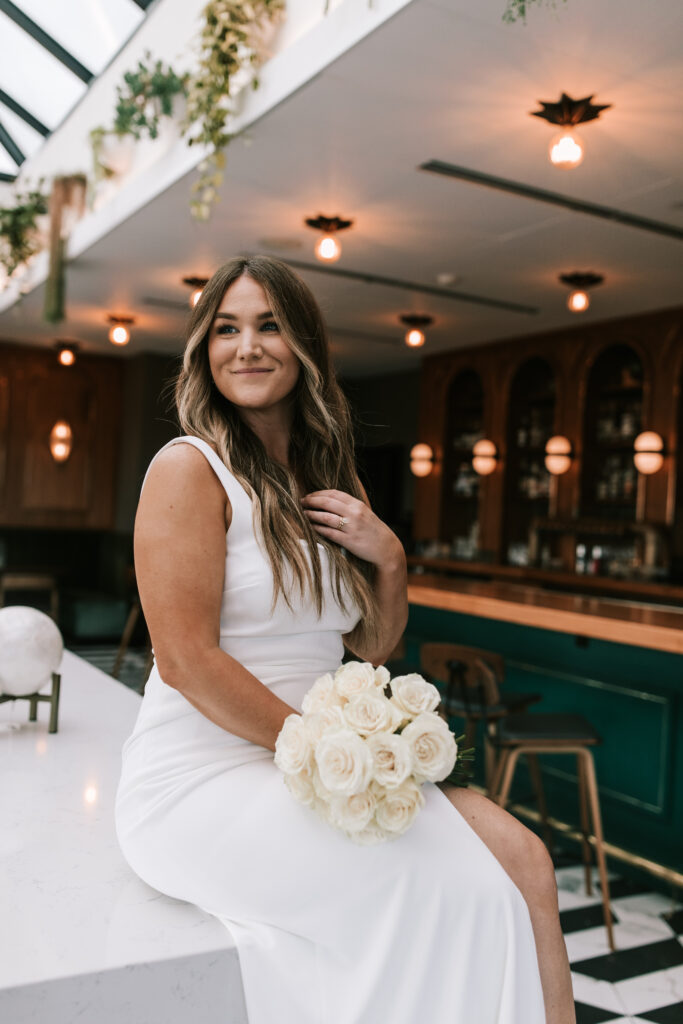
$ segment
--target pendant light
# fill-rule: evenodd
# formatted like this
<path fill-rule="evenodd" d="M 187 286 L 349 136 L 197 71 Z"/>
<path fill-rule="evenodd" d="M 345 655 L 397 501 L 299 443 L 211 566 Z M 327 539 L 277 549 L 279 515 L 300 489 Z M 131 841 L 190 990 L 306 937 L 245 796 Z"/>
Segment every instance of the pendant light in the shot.
<path fill-rule="evenodd" d="M 56 341 L 54 347 L 57 353 L 57 359 L 60 365 L 67 367 L 72 365 L 76 362 L 76 357 L 79 347 L 78 343 L 65 341 Z"/>
<path fill-rule="evenodd" d="M 543 109 L 529 113 L 534 116 L 544 119 L 551 124 L 560 126 L 562 130 L 551 139 L 548 151 L 549 159 L 554 166 L 564 169 L 573 169 L 582 162 L 584 154 L 583 142 L 575 130 L 576 125 L 597 119 L 603 110 L 611 108 L 611 104 L 598 105 L 591 103 L 593 95 L 575 100 L 563 92 L 558 102 L 538 101 Z"/>
<path fill-rule="evenodd" d="M 189 276 L 182 278 L 182 283 L 192 289 L 189 299 L 190 308 L 192 309 L 196 306 L 200 299 L 204 288 L 208 282 L 209 278 L 198 276 Z"/>
<path fill-rule="evenodd" d="M 336 262 L 341 254 L 341 246 L 336 236 L 338 232 L 348 229 L 354 222 L 350 220 L 343 219 L 336 215 L 331 217 L 320 214 L 314 218 L 305 218 L 304 223 L 315 230 L 323 233 L 316 244 L 314 251 L 316 256 L 321 262 L 328 263 Z"/>
<path fill-rule="evenodd" d="M 590 302 L 588 290 L 604 282 L 604 276 L 590 272 L 575 272 L 557 275 L 559 281 L 572 289 L 567 300 L 567 306 L 571 312 L 580 313 L 588 309 Z"/>
<path fill-rule="evenodd" d="M 404 314 L 399 316 L 399 320 L 408 328 L 404 337 L 405 344 L 410 347 L 420 347 L 424 344 L 426 339 L 423 328 L 427 327 L 434 323 L 434 317 L 424 314 Z"/>
<path fill-rule="evenodd" d="M 126 345 L 130 340 L 130 325 L 135 324 L 135 317 L 109 314 L 107 319 L 110 324 L 109 339 L 113 344 L 120 346 Z"/>

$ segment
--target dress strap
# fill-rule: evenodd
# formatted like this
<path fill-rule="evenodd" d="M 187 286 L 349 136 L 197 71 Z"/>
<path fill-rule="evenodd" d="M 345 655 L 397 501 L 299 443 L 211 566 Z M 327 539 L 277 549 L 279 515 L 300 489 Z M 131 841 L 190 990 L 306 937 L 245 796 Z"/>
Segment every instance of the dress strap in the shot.
<path fill-rule="evenodd" d="M 178 443 L 188 443 L 199 449 L 206 457 L 223 486 L 233 507 L 237 504 L 246 502 L 251 508 L 251 500 L 250 496 L 210 445 L 203 439 L 190 435 L 184 435 L 172 439 L 156 452 L 149 465 L 142 483 L 141 493 L 153 462 L 160 453 L 171 446 Z"/>

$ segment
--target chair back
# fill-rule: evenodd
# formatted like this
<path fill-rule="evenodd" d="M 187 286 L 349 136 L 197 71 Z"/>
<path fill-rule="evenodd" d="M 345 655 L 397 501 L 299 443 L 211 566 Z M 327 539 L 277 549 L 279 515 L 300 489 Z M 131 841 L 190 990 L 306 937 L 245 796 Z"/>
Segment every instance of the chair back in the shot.
<path fill-rule="evenodd" d="M 500 654 L 477 648 L 449 643 L 424 643 L 420 649 L 421 668 L 425 674 L 446 684 L 445 708 L 455 700 L 461 702 L 465 711 L 482 711 L 500 703 L 499 684 L 504 678 L 504 660 Z"/>

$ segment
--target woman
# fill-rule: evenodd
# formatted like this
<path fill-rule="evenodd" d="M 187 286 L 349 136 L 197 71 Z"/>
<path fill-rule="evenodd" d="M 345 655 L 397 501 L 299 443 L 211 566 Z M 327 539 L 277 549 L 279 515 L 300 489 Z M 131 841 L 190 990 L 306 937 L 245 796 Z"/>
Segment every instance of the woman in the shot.
<path fill-rule="evenodd" d="M 396 840 L 369 847 L 356 845 L 292 798 L 272 760 L 276 739 L 286 716 L 301 709 L 302 698 L 316 677 L 339 666 L 345 645 L 357 659 L 382 664 L 394 648 L 407 622 L 406 563 L 400 541 L 372 512 L 355 472 L 349 410 L 334 377 L 322 315 L 306 285 L 282 262 L 265 257 L 231 260 L 213 276 L 193 313 L 175 398 L 183 436 L 173 439 L 154 457 L 145 478 L 135 524 L 135 561 L 141 599 L 156 658 L 135 727 L 125 744 L 116 813 L 118 839 L 131 868 L 162 893 L 194 903 L 223 921 L 237 943 L 250 1024 L 456 1024 L 574 1024 L 569 968 L 560 927 L 552 862 L 540 840 L 505 811 L 470 790 L 424 783 L 425 804 L 411 829 Z"/>

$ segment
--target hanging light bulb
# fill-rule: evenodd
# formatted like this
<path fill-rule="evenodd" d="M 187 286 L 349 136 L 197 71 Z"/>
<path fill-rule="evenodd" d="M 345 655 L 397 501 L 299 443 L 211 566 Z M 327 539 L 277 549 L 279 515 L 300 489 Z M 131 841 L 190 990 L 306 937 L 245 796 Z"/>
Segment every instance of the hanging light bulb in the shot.
<path fill-rule="evenodd" d="M 572 169 L 576 167 L 582 162 L 584 155 L 584 144 L 575 131 L 563 131 L 552 138 L 548 149 L 550 161 L 554 166 L 564 169 Z"/>
<path fill-rule="evenodd" d="M 69 457 L 71 452 L 73 439 L 72 429 L 66 420 L 58 420 L 54 424 L 50 434 L 49 443 L 50 451 L 54 460 L 59 463 L 65 462 Z"/>
<path fill-rule="evenodd" d="M 579 313 L 588 309 L 590 302 L 588 294 L 585 291 L 577 290 L 570 293 L 567 300 L 567 305 L 571 312 Z"/>
<path fill-rule="evenodd" d="M 650 475 L 659 471 L 664 463 L 663 452 L 664 445 L 662 437 L 658 433 L 651 431 L 646 431 L 639 434 L 634 441 L 634 463 L 638 471 L 644 475 Z"/>
<path fill-rule="evenodd" d="M 192 309 L 196 306 L 200 299 L 204 288 L 208 282 L 208 278 L 196 276 L 187 276 L 182 279 L 183 283 L 192 289 L 189 299 L 190 308 Z"/>
<path fill-rule="evenodd" d="M 314 218 L 305 218 L 304 223 L 315 230 L 323 232 L 315 246 L 314 253 L 321 262 L 328 263 L 336 262 L 341 254 L 341 246 L 336 236 L 338 232 L 347 229 L 353 224 L 353 220 L 345 220 L 337 216 L 329 217 L 321 214 Z"/>
<path fill-rule="evenodd" d="M 130 330 L 128 325 L 132 325 L 135 321 L 133 317 L 126 316 L 108 315 L 108 321 L 111 325 L 108 336 L 110 341 L 114 344 L 121 346 L 126 345 L 130 340 Z"/>
<path fill-rule="evenodd" d="M 418 314 L 404 314 L 399 316 L 400 322 L 404 324 L 408 329 L 404 337 L 405 343 L 410 347 L 421 347 L 425 342 L 425 334 L 422 328 L 429 326 L 434 322 L 434 318 L 430 315 Z"/>
<path fill-rule="evenodd" d="M 74 364 L 76 360 L 76 354 L 78 350 L 77 343 L 56 341 L 54 347 L 57 352 L 57 359 L 61 366 L 70 366 Z"/>

